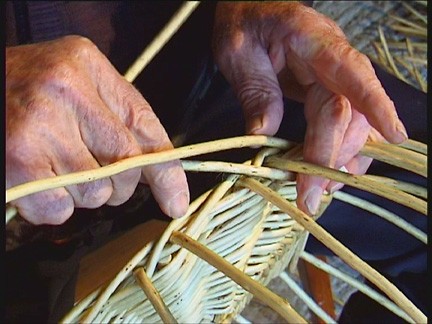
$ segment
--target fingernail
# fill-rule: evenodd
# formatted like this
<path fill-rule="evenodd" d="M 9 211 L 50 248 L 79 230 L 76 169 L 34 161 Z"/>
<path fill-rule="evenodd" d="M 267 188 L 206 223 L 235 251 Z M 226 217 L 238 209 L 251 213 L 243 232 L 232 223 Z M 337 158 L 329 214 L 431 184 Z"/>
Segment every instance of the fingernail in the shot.
<path fill-rule="evenodd" d="M 173 218 L 179 218 L 183 217 L 186 213 L 188 209 L 189 205 L 189 192 L 184 190 L 179 192 L 172 198 L 168 204 L 168 208 L 169 216 Z"/>
<path fill-rule="evenodd" d="M 403 124 L 399 121 L 398 121 L 396 126 L 397 134 L 398 132 L 397 141 L 399 143 L 403 142 L 408 139 L 408 137 L 407 132 Z"/>
<path fill-rule="evenodd" d="M 330 194 L 332 194 L 337 191 L 341 189 L 344 185 L 343 183 L 333 182 L 332 182 L 328 185 L 327 189 Z"/>
<path fill-rule="evenodd" d="M 309 211 L 310 215 L 315 215 L 317 212 L 320 205 L 323 189 L 320 187 L 315 186 L 311 188 L 306 196 L 305 200 L 305 204 Z"/>
<path fill-rule="evenodd" d="M 343 183 L 338 182 L 334 181 L 330 181 L 326 189 L 330 194 L 332 194 L 337 191 L 341 189 L 344 185 Z M 344 173 L 349 173 L 348 169 L 344 166 L 343 166 L 339 168 L 339 171 L 346 172 Z"/>
<path fill-rule="evenodd" d="M 251 134 L 259 130 L 263 127 L 262 119 L 262 115 L 260 114 L 259 114 L 252 116 L 253 117 L 249 120 L 248 129 L 248 133 Z"/>

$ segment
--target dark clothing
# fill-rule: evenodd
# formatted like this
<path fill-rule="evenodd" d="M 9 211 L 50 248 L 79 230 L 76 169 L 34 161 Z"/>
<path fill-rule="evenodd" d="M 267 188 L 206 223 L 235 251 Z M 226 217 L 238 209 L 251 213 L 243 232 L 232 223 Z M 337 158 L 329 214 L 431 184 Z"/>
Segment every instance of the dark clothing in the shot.
<path fill-rule="evenodd" d="M 181 139 L 182 145 L 244 134 L 243 117 L 240 107 L 228 85 L 217 70 L 211 58 L 210 44 L 214 3 L 203 3 L 134 83 L 152 106 L 171 138 Z M 127 204 L 117 207 L 106 206 L 90 211 L 77 209 L 73 217 L 64 225 L 49 229 L 60 235 L 77 234 L 68 243 L 58 245 L 47 239 L 6 254 L 6 273 L 8 278 L 6 288 L 6 322 L 57 322 L 72 305 L 79 259 L 82 255 L 104 243 L 108 239 L 143 221 L 142 214 L 164 217 L 153 199 L 138 194 L 138 198 L 132 198 Z M 10 45 L 15 42 L 28 43 L 54 38 L 73 33 L 91 38 L 110 59 L 119 72 L 123 73 L 173 14 L 182 2 L 174 1 L 155 2 L 151 1 L 119 2 L 86 2 L 61 1 L 57 2 L 8 2 L 17 22 L 15 35 L 8 38 Z M 424 310 L 425 296 L 426 246 L 380 218 L 335 200 L 319 221 L 326 229 L 362 258 L 371 263 L 378 271 L 388 276 Z M 376 68 L 378 76 L 395 104 L 411 138 L 426 142 L 426 95 Z M 302 104 L 287 100 L 284 118 L 277 136 L 300 142 L 304 140 L 305 123 Z M 354 189 L 344 188 L 347 192 L 354 192 L 392 210 L 426 232 L 426 217 L 408 209 Z M 213 174 L 187 174 L 192 200 L 219 181 Z M 425 180 L 412 174 L 403 172 L 374 161 L 369 172 L 389 177 L 401 177 L 425 185 Z M 311 236 L 306 249 L 315 254 L 331 253 Z M 254 149 L 229 153 L 228 160 L 241 162 L 251 157 Z M 342 318 L 349 319 L 354 315 L 360 321 L 362 315 L 355 312 L 359 302 L 353 299 L 347 306 Z M 102 39 L 93 38 L 101 32 L 91 25 L 105 26 L 113 32 Z M 226 160 L 226 153 L 213 153 L 205 158 Z M 102 8 L 102 15 L 98 15 L 95 5 Z M 118 219 L 113 216 L 120 213 L 122 217 Z M 384 316 L 381 309 L 376 316 Z M 371 318 L 364 315 L 364 322 Z"/>

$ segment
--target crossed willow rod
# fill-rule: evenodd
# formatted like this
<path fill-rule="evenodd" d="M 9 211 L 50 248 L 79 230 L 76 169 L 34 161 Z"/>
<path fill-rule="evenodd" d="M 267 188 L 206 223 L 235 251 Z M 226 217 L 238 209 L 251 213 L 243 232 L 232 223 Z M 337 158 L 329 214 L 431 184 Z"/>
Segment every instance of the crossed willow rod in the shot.
<path fill-rule="evenodd" d="M 96 169 L 81 171 L 34 181 L 19 185 L 6 190 L 6 203 L 28 195 L 46 190 L 93 181 L 109 177 L 134 168 L 215 152 L 238 148 L 264 146 L 287 150 L 295 146 L 297 144 L 283 139 L 261 135 L 235 137 L 190 145 L 166 151 L 146 154 L 128 158 Z M 270 157 L 268 165 L 274 167 L 256 167 L 224 162 L 204 162 L 182 161 L 186 171 L 215 172 L 221 172 L 234 173 L 283 180 L 292 177 L 292 172 L 323 176 L 351 186 L 370 191 L 376 194 L 397 202 L 425 214 L 427 213 L 427 202 L 405 192 L 397 190 L 365 176 L 356 176 L 335 170 L 300 161 L 291 161 L 275 157 Z M 420 174 L 426 174 L 426 163 L 412 163 L 413 157 L 418 160 L 419 153 L 398 146 L 402 151 L 393 159 L 387 154 L 383 159 L 378 152 L 384 151 L 381 144 L 367 143 L 361 151 L 363 154 Z M 411 141 L 416 145 L 420 142 Z M 385 146 L 397 146 L 391 144 Z M 404 159 L 400 158 L 401 154 Z"/>
<path fill-rule="evenodd" d="M 34 181 L 11 188 L 6 191 L 6 203 L 25 196 L 45 190 L 76 184 L 88 182 L 111 176 L 133 168 L 224 150 L 249 146 L 265 146 L 286 149 L 291 148 L 294 144 L 284 140 L 262 136 L 246 136 L 187 146 L 164 152 L 147 154 L 126 159 L 100 168 Z M 312 165 L 305 165 L 298 161 L 290 161 L 290 166 L 298 164 L 295 168 L 284 166 L 288 171 L 269 168 L 240 165 L 235 163 L 182 161 L 185 170 L 192 171 L 225 172 L 264 177 L 283 180 L 292 176 L 291 171 L 309 174 L 321 175 L 356 187 L 359 182 L 369 190 L 378 186 L 386 187 L 377 181 L 356 177 L 337 171 Z M 317 224 L 309 216 L 294 208 L 286 201 L 278 199 L 276 194 L 276 199 L 271 197 L 267 198 L 284 211 L 289 211 L 295 219 L 320 240 L 329 236 L 332 243 L 330 248 L 340 250 L 338 244 L 342 246 L 342 259 L 352 266 L 365 266 L 365 270 L 359 271 L 367 278 L 383 289 L 394 300 L 415 320 L 421 322 L 426 321 L 426 317 L 393 285 L 385 279 L 381 281 L 378 273 L 356 256 L 352 257 L 352 252 L 347 249 Z M 426 177 L 426 157 L 420 154 L 427 155 L 427 146 L 422 143 L 409 140 L 399 146 L 392 146 L 390 154 L 378 145 L 366 144 L 361 153 L 365 155 L 411 171 Z M 132 82 L 176 32 L 198 6 L 199 1 L 188 1 L 183 5 L 164 28 L 138 58 L 124 76 L 128 82 Z M 398 201 L 404 205 L 404 198 L 408 198 L 411 207 L 426 214 L 426 202 L 407 194 Z M 245 179 L 243 184 L 260 194 L 272 190 L 251 179 Z M 158 313 L 165 313 L 164 320 L 171 323 L 176 321 L 160 300 L 160 296 L 156 296 L 154 304 L 159 302 Z M 175 232 L 170 240 L 191 250 L 191 245 L 182 233 Z M 283 307 L 277 311 L 283 313 L 290 309 L 285 318 L 302 321 L 289 307 Z M 143 282 L 149 282 L 142 268 L 135 273 L 143 288 Z M 13 217 L 14 213 L 7 209 L 6 222 Z M 203 256 L 208 262 L 217 258 L 208 258 Z M 203 246 L 198 252 L 207 249 Z M 156 291 L 148 289 L 148 293 Z M 393 200 L 394 196 L 386 197 Z M 382 192 L 376 192 L 379 196 Z M 369 186 L 364 184 L 370 182 Z"/>
<path fill-rule="evenodd" d="M 282 211 L 289 215 L 306 230 L 331 250 L 350 266 L 379 288 L 417 323 L 427 323 L 427 317 L 393 284 L 336 239 L 322 227 L 311 217 L 297 208 L 291 203 L 282 197 L 275 191 L 252 178 L 240 178 L 238 184 L 251 190 L 258 194 L 276 206 Z"/>

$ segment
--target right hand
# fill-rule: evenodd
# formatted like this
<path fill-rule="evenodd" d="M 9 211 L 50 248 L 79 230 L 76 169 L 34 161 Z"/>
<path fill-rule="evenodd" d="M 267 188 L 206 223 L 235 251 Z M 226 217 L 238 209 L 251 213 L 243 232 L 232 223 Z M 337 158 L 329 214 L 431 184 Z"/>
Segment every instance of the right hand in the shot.
<path fill-rule="evenodd" d="M 406 130 L 398 116 L 394 105 L 382 86 L 369 59 L 350 45 L 343 32 L 334 21 L 297 1 L 265 1 L 261 2 L 245 1 L 221 1 L 216 8 L 213 45 L 215 60 L 224 76 L 231 85 L 243 108 L 247 134 L 275 135 L 282 121 L 284 109 L 283 96 L 304 103 L 304 113 L 307 125 L 303 149 L 304 161 L 327 167 L 338 169 L 343 166 L 352 174 L 364 174 L 373 159 L 358 154 L 372 132 L 378 131 L 390 143 L 400 143 L 407 139 Z M 317 213 L 324 189 L 332 193 L 343 185 L 322 177 L 297 174 L 297 206 L 303 211 L 312 215 Z"/>
<path fill-rule="evenodd" d="M 121 76 L 90 40 L 78 36 L 68 36 L 54 41 L 6 48 L 6 188 L 35 180 L 73 172 L 97 168 L 125 158 L 151 152 L 170 150 L 173 146 L 159 120 L 148 103 L 134 87 Z M 157 202 L 164 213 L 173 218 L 180 217 L 186 213 L 189 202 L 189 193 L 186 176 L 180 162 L 175 161 L 129 170 L 105 179 L 45 191 L 27 196 L 11 202 L 22 216 L 33 224 L 61 224 L 71 216 L 75 207 L 84 208 L 96 208 L 104 204 L 116 206 L 126 202 L 132 195 L 139 181 L 148 183 Z"/>

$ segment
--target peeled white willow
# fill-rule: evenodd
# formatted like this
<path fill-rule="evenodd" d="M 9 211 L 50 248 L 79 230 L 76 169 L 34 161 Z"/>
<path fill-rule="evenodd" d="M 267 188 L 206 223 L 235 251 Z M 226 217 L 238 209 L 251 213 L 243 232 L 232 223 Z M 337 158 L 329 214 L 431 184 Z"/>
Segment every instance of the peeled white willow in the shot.
<path fill-rule="evenodd" d="M 386 185 L 363 176 L 354 175 L 329 168 L 315 165 L 314 164 L 301 161 L 291 161 L 277 157 L 270 157 L 267 161 L 266 165 L 272 167 L 305 174 L 320 176 L 358 188 L 386 198 L 418 211 L 426 216 L 427 212 L 427 202 L 414 196 Z"/>
<path fill-rule="evenodd" d="M 134 274 L 138 282 L 149 300 L 150 300 L 153 306 L 160 316 L 164 323 L 177 323 L 176 319 L 174 318 L 169 309 L 164 302 L 159 293 L 154 286 L 142 267 L 135 269 Z"/>
<path fill-rule="evenodd" d="M 304 290 L 285 272 L 281 272 L 279 276 L 297 296 L 308 306 L 311 311 L 327 323 L 335 323 L 335 320 L 322 309 Z"/>
<path fill-rule="evenodd" d="M 198 1 L 186 1 L 174 15 L 170 20 L 136 60 L 132 65 L 125 74 L 126 81 L 133 82 L 135 79 L 144 69 L 156 55 L 177 31 L 198 6 L 200 2 Z"/>
<path fill-rule="evenodd" d="M 368 211 L 388 221 L 397 226 L 421 241 L 427 245 L 427 234 L 416 228 L 416 227 L 409 223 L 399 216 L 385 209 L 365 200 L 341 191 L 339 191 L 334 193 L 334 198 L 345 202 Z"/>
<path fill-rule="evenodd" d="M 303 251 L 300 256 L 304 260 L 312 264 L 316 267 L 341 280 L 347 283 L 360 291 L 366 295 L 391 311 L 405 320 L 409 322 L 413 323 L 413 320 L 394 303 L 390 300 L 376 291 L 366 285 L 362 282 L 335 268 L 329 264 L 323 261 L 309 253 Z"/>
<path fill-rule="evenodd" d="M 95 169 L 77 172 L 34 181 L 19 185 L 6 190 L 6 203 L 28 195 L 50 189 L 53 189 L 70 185 L 88 182 L 108 177 L 134 168 L 171 161 L 188 157 L 237 148 L 241 148 L 255 146 L 266 146 L 287 149 L 295 144 L 285 140 L 259 135 L 254 136 L 243 136 L 225 139 L 190 145 L 166 151 L 154 153 L 150 153 L 129 158 Z"/>
<path fill-rule="evenodd" d="M 170 239 L 173 243 L 178 244 L 195 254 L 212 265 L 239 284 L 246 290 L 250 291 L 255 297 L 259 299 L 277 312 L 289 322 L 296 323 L 307 323 L 291 306 L 288 301 L 273 293 L 266 287 L 249 277 L 215 253 L 186 235 L 179 232 L 174 232 Z"/>
<path fill-rule="evenodd" d="M 256 192 L 288 214 L 307 230 L 311 234 L 337 255 L 349 265 L 369 280 L 379 288 L 411 317 L 416 322 L 422 323 L 427 321 L 426 316 L 393 284 L 383 276 L 337 240 L 323 228 L 314 221 L 314 219 L 295 207 L 271 189 L 263 185 L 254 179 L 248 178 L 243 178 L 239 180 L 240 184 Z"/>

